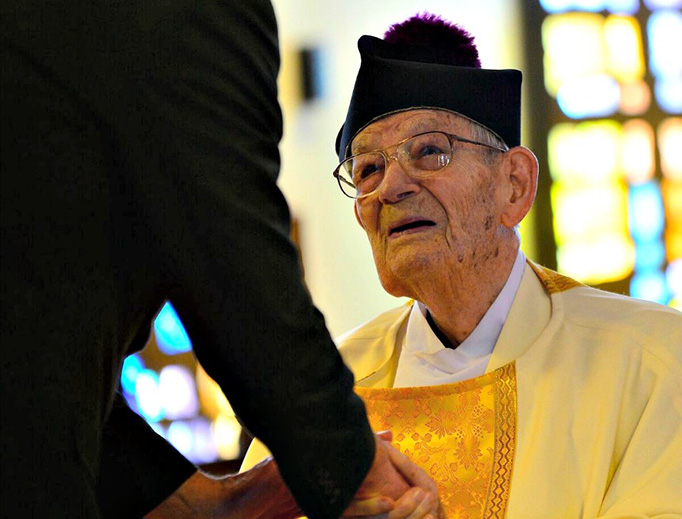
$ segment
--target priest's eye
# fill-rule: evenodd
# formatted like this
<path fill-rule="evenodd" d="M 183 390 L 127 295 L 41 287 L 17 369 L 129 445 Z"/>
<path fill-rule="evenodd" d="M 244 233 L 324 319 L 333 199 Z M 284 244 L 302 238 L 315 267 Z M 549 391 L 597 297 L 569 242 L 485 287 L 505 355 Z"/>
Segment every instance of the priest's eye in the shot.
<path fill-rule="evenodd" d="M 368 155 L 357 160 L 357 161 L 353 168 L 353 180 L 356 184 L 364 180 L 378 172 L 382 171 L 384 167 L 384 160 L 382 155 L 378 154 L 370 154 Z"/>
<path fill-rule="evenodd" d="M 374 164 L 367 166 L 362 169 L 359 174 L 359 178 L 362 179 L 366 178 L 371 175 L 379 171 L 379 167 L 375 164 Z"/>
<path fill-rule="evenodd" d="M 444 153 L 442 149 L 435 145 L 425 145 L 419 149 L 416 154 L 412 154 L 414 158 L 417 159 L 434 155 L 438 155 Z"/>

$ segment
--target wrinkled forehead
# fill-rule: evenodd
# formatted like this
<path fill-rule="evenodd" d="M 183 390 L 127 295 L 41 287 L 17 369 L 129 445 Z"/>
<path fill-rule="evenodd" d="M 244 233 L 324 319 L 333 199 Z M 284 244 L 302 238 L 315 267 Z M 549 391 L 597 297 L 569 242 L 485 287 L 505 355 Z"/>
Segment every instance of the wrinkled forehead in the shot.
<path fill-rule="evenodd" d="M 436 109 L 413 108 L 385 115 L 378 118 L 361 130 L 352 140 L 350 153 L 354 155 L 358 153 L 380 149 L 420 133 L 431 131 L 442 131 L 459 135 L 466 136 L 468 123 L 467 119 L 451 111 Z"/>

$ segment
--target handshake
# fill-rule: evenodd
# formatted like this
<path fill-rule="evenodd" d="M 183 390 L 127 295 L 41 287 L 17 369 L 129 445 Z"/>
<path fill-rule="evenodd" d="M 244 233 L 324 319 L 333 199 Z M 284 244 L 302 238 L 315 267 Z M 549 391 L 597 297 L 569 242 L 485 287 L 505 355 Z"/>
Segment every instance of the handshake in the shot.
<path fill-rule="evenodd" d="M 390 519 L 445 519 L 435 483 L 424 471 L 391 445 L 392 436 L 391 432 L 382 432 L 377 434 L 376 452 L 374 462 L 369 472 L 351 504 L 344 513 L 343 517 L 380 517 Z"/>
<path fill-rule="evenodd" d="M 268 458 L 248 471 L 237 475 L 215 479 L 197 471 L 173 494 L 145 517 L 148 519 L 197 519 L 210 517 L 216 519 L 296 519 L 303 514 L 281 479 L 274 458 Z M 342 518 L 385 519 L 445 519 L 435 483 L 426 473 L 391 445 L 392 436 L 390 432 L 382 432 L 375 435 L 376 449 L 374 462 L 353 500 L 343 514 Z"/>

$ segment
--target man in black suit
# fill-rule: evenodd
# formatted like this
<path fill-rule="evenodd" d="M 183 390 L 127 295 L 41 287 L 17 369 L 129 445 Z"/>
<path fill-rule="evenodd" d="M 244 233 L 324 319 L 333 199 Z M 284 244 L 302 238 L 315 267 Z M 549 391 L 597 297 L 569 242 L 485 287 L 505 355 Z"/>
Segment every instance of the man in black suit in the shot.
<path fill-rule="evenodd" d="M 352 381 L 301 281 L 295 252 L 288 238 L 288 208 L 275 183 L 279 168 L 278 143 L 283 125 L 276 97 L 278 58 L 276 27 L 271 5 L 265 0 L 72 1 L 20 0 L 2 4 L 2 188 L 2 515 L 16 517 L 138 517 L 183 495 L 216 503 L 230 494 L 196 495 L 214 485 L 113 397 L 124 356 L 144 346 L 151 320 L 166 298 L 172 301 L 193 341 L 199 362 L 219 384 L 247 426 L 271 448 L 286 483 L 304 512 L 314 519 L 338 517 L 363 481 L 362 495 L 398 497 L 408 488 L 389 460 L 388 447 L 371 435 L 362 405 L 352 392 Z M 277 491 L 278 472 L 271 465 L 259 473 Z M 187 492 L 167 499 L 179 486 Z"/>

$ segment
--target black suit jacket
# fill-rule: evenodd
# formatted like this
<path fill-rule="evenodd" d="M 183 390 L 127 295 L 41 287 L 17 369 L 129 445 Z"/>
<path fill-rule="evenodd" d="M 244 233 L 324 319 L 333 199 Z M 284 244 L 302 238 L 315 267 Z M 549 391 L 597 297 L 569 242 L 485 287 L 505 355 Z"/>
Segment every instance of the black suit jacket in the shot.
<path fill-rule="evenodd" d="M 300 279 L 296 253 L 288 238 L 288 208 L 276 184 L 281 117 L 276 98 L 276 75 L 279 67 L 274 13 L 265 0 L 55 0 L 19 0 L 2 3 L 2 115 L 2 204 L 2 514 L 38 517 L 97 517 L 101 503 L 119 503 L 115 515 L 137 516 L 151 509 L 195 470 L 125 409 L 110 410 L 122 360 L 147 329 L 165 299 L 171 299 L 192 339 L 198 359 L 223 390 L 244 422 L 274 453 L 284 477 L 306 514 L 315 519 L 339 516 L 372 462 L 373 442 L 361 402 L 352 394 L 352 381 Z"/>

